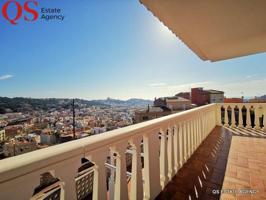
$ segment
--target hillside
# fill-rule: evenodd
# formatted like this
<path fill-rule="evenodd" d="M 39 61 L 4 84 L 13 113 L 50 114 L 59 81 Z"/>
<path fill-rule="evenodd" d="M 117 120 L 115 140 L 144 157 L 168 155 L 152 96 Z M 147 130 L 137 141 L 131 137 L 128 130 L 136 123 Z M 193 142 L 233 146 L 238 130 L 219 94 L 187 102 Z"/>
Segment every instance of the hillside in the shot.
<path fill-rule="evenodd" d="M 0 97 L 0 114 L 3 114 L 7 112 L 24 112 L 36 110 L 40 110 L 61 109 L 67 109 L 71 108 L 72 104 L 72 99 L 66 99 L 50 98 L 44 99 L 24 98 L 20 97 L 12 98 L 4 97 Z M 116 106 L 133 107 L 131 106 L 138 107 L 144 107 L 148 105 L 148 104 L 152 105 L 152 101 L 149 100 L 137 99 L 121 100 L 108 98 L 104 100 L 93 100 L 75 99 L 75 106 L 77 107 L 100 106 L 105 107 Z"/>

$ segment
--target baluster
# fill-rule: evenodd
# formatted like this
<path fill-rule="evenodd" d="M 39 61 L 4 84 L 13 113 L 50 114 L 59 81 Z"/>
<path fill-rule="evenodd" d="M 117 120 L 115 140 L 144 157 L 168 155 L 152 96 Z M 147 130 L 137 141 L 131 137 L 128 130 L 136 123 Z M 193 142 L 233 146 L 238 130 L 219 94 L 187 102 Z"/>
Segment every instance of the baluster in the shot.
<path fill-rule="evenodd" d="M 62 180 L 61 184 L 62 188 L 61 193 L 61 199 L 69 200 L 73 200 L 77 199 L 76 190 L 76 186 L 75 177 L 77 176 L 77 172 L 78 168 L 80 165 L 81 157 L 77 157 L 70 160 L 64 162 L 64 165 L 56 169 L 55 170 L 55 174 L 57 178 L 58 176 L 61 182 Z"/>
<path fill-rule="evenodd" d="M 264 110 L 263 113 L 263 129 L 266 133 L 266 105 L 264 105 L 263 110 Z"/>
<path fill-rule="evenodd" d="M 187 129 L 186 122 L 184 122 L 183 125 L 183 137 L 184 151 L 184 163 L 187 161 L 188 157 L 188 153 L 187 148 L 188 150 L 187 137 Z"/>
<path fill-rule="evenodd" d="M 98 150 L 91 152 L 90 152 L 89 156 L 85 156 L 88 157 L 94 164 L 94 168 L 93 166 L 94 171 L 93 188 L 93 200 L 99 200 L 97 199 L 105 200 L 107 199 L 107 195 L 106 178 L 106 171 L 105 164 L 107 156 L 107 149 L 105 148 Z"/>
<path fill-rule="evenodd" d="M 201 114 L 200 117 L 200 133 L 201 131 L 200 138 L 200 143 L 202 143 L 203 139 L 204 129 L 203 118 L 203 114 Z"/>
<path fill-rule="evenodd" d="M 210 116 L 209 112 L 207 112 L 206 117 L 206 136 L 207 138 L 210 128 Z"/>
<path fill-rule="evenodd" d="M 168 147 L 168 177 L 170 181 L 174 175 L 174 153 L 173 136 L 173 128 L 174 127 L 170 126 L 168 128 L 168 143 L 167 141 Z"/>
<path fill-rule="evenodd" d="M 196 141 L 196 148 L 198 148 L 199 144 L 199 114 L 198 116 L 197 114 L 195 123 L 196 125 L 196 133 L 195 137 Z"/>
<path fill-rule="evenodd" d="M 243 128 L 243 115 L 242 110 L 242 106 L 243 105 L 239 106 L 239 122 L 238 126 L 239 128 Z"/>
<path fill-rule="evenodd" d="M 184 162 L 184 147 L 183 132 L 183 127 L 182 123 L 178 125 L 179 129 L 178 135 L 179 141 L 178 139 L 179 149 L 179 168 L 181 168 Z"/>
<path fill-rule="evenodd" d="M 116 170 L 112 169 L 110 171 L 110 177 L 108 182 L 109 186 L 109 200 L 114 200 L 114 196 L 115 190 L 114 185 L 115 187 L 115 171 Z M 115 166 L 115 163 L 114 154 L 111 150 L 110 153 L 110 164 L 113 166 Z"/>
<path fill-rule="evenodd" d="M 247 108 L 246 115 L 246 125 L 247 123 L 246 128 L 251 128 L 251 122 L 250 109 L 252 107 L 248 106 L 245 108 Z"/>
<path fill-rule="evenodd" d="M 207 124 L 208 126 L 207 119 L 207 112 L 205 112 L 204 121 L 204 140 L 206 138 L 207 134 Z"/>
<path fill-rule="evenodd" d="M 191 150 L 192 153 L 190 154 L 193 154 L 195 150 L 195 121 L 194 118 L 191 122 L 192 136 L 191 137 L 192 151 Z"/>
<path fill-rule="evenodd" d="M 127 177 L 126 174 L 126 155 L 125 153 L 128 146 L 128 142 L 127 141 L 123 141 L 111 147 L 112 151 L 116 153 L 116 158 L 115 156 L 116 161 L 116 165 L 115 184 L 115 188 L 114 199 L 128 199 Z"/>
<path fill-rule="evenodd" d="M 162 187 L 164 187 L 168 181 L 168 161 L 167 156 L 167 138 L 166 131 L 162 130 L 161 131 L 161 137 L 160 154 L 160 171 L 161 183 Z"/>
<path fill-rule="evenodd" d="M 191 152 L 190 138 L 191 136 L 190 137 L 191 132 L 190 127 L 190 123 L 191 122 L 187 121 L 186 126 L 186 137 L 187 151 L 187 160 L 190 158 Z"/>
<path fill-rule="evenodd" d="M 142 137 L 135 137 L 137 138 L 133 138 L 130 142 L 132 146 L 133 153 L 132 156 L 132 170 L 131 183 L 130 188 L 131 186 L 130 193 L 130 199 L 132 200 L 136 200 L 143 199 L 143 188 L 142 171 L 141 154 L 141 150 L 140 146 L 142 139 Z"/>
<path fill-rule="evenodd" d="M 234 128 L 236 127 L 235 112 L 234 106 L 233 105 L 231 108 L 231 127 Z"/>
<path fill-rule="evenodd" d="M 255 123 L 254 121 L 255 125 L 255 129 L 259 130 L 261 127 L 260 127 L 259 112 L 259 108 L 260 106 L 259 105 L 255 107 Z"/>
<path fill-rule="evenodd" d="M 218 126 L 222 126 L 221 110 L 221 105 L 220 104 L 216 104 L 216 125 Z"/>
<path fill-rule="evenodd" d="M 145 193 L 144 199 L 153 199 L 160 193 L 162 189 L 160 183 L 160 175 L 159 154 L 159 141 L 158 132 L 160 131 L 155 131 L 153 132 L 144 134 L 143 140 L 144 148 L 144 195 Z"/>
<path fill-rule="evenodd" d="M 194 120 L 192 120 L 190 124 L 191 128 L 191 156 L 194 152 L 194 141 L 195 137 L 194 136 L 195 132 L 194 127 Z"/>
<path fill-rule="evenodd" d="M 224 124 L 227 128 L 229 125 L 228 112 L 227 108 L 228 110 L 227 106 L 225 106 L 224 117 Z"/>
<path fill-rule="evenodd" d="M 179 164 L 179 144 L 178 129 L 178 125 L 175 125 L 174 128 L 173 144 L 174 146 L 174 173 L 177 173 Z"/>
<path fill-rule="evenodd" d="M 198 140 L 198 146 L 200 146 L 201 142 L 201 136 L 202 132 L 201 125 L 201 116 L 199 113 L 198 118 L 198 124 L 197 122 L 198 126 L 198 138 L 197 136 Z"/>
<path fill-rule="evenodd" d="M 190 131 L 190 140 L 189 138 L 190 144 L 190 157 L 193 153 L 194 147 L 193 148 L 193 143 L 194 137 L 193 136 L 194 134 L 193 121 L 192 119 L 189 123 Z"/>
<path fill-rule="evenodd" d="M 194 141 L 193 139 L 194 143 L 194 153 L 197 148 L 197 118 L 195 119 L 193 125 L 194 123 Z"/>

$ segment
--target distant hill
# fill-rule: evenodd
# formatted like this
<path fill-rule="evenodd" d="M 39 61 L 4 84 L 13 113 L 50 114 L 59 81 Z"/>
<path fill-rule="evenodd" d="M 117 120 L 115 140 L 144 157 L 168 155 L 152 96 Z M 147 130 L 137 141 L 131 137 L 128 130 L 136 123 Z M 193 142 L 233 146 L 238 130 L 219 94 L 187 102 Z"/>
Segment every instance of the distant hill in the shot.
<path fill-rule="evenodd" d="M 95 100 L 103 104 L 113 106 L 130 106 L 128 107 L 137 106 L 144 107 L 150 105 L 154 104 L 153 103 L 153 101 L 149 100 L 142 99 L 132 98 L 128 100 L 121 100 L 109 98 L 105 99 L 107 100 Z"/>
<path fill-rule="evenodd" d="M 72 99 L 68 99 L 50 98 L 44 99 L 24 98 L 20 97 L 12 98 L 4 97 L 0 97 L 0 114 L 3 114 L 7 112 L 25 112 L 35 110 L 66 109 L 67 109 L 71 108 L 72 104 Z M 147 106 L 149 104 L 151 105 L 153 102 L 149 100 L 137 99 L 121 100 L 108 98 L 105 100 L 93 100 L 75 99 L 75 106 L 78 107 L 83 108 L 81 107 L 96 106 L 106 107 L 115 106 L 121 106 L 130 107 L 134 106 L 141 107 Z"/>
<path fill-rule="evenodd" d="M 259 97 L 259 99 L 264 100 L 266 100 L 266 95 L 262 95 L 264 96 Z"/>

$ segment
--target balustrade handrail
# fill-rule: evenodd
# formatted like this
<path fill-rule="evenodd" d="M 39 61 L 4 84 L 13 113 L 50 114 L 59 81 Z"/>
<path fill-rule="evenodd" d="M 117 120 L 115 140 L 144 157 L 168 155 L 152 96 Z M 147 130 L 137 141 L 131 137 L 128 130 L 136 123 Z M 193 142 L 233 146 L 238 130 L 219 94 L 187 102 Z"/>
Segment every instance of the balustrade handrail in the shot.
<path fill-rule="evenodd" d="M 97 135 L 92 136 L 85 138 L 53 146 L 43 149 L 38 150 L 17 156 L 5 159 L 0 161 L 0 184 L 6 181 L 8 181 L 30 173 L 36 171 L 40 169 L 66 160 L 81 154 L 85 154 L 85 152 L 92 151 L 96 149 L 101 147 L 110 145 L 124 139 L 129 138 L 137 134 L 144 134 L 142 133 L 158 130 L 163 127 L 167 127 L 168 125 L 176 123 L 179 119 L 184 121 L 189 120 L 190 117 L 196 113 L 200 113 L 207 110 L 212 109 L 215 104 L 210 104 L 205 106 L 199 107 L 189 110 L 155 119 L 148 121 L 114 130 L 110 131 Z"/>

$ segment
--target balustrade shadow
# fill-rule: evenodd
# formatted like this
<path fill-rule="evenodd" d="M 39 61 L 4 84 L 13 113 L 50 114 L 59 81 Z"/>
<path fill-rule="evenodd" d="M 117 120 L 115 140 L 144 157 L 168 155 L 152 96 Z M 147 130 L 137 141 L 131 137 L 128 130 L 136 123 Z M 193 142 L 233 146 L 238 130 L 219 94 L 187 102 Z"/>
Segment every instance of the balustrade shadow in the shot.
<path fill-rule="evenodd" d="M 166 186 L 162 192 L 157 196 L 156 200 L 173 199 L 179 200 L 196 199 L 204 199 L 208 200 L 213 199 L 219 199 L 221 195 L 216 192 L 221 190 L 226 169 L 227 161 L 231 143 L 232 133 L 222 127 L 216 127 L 212 132 L 203 142 L 191 157 L 178 172 L 173 178 Z"/>

